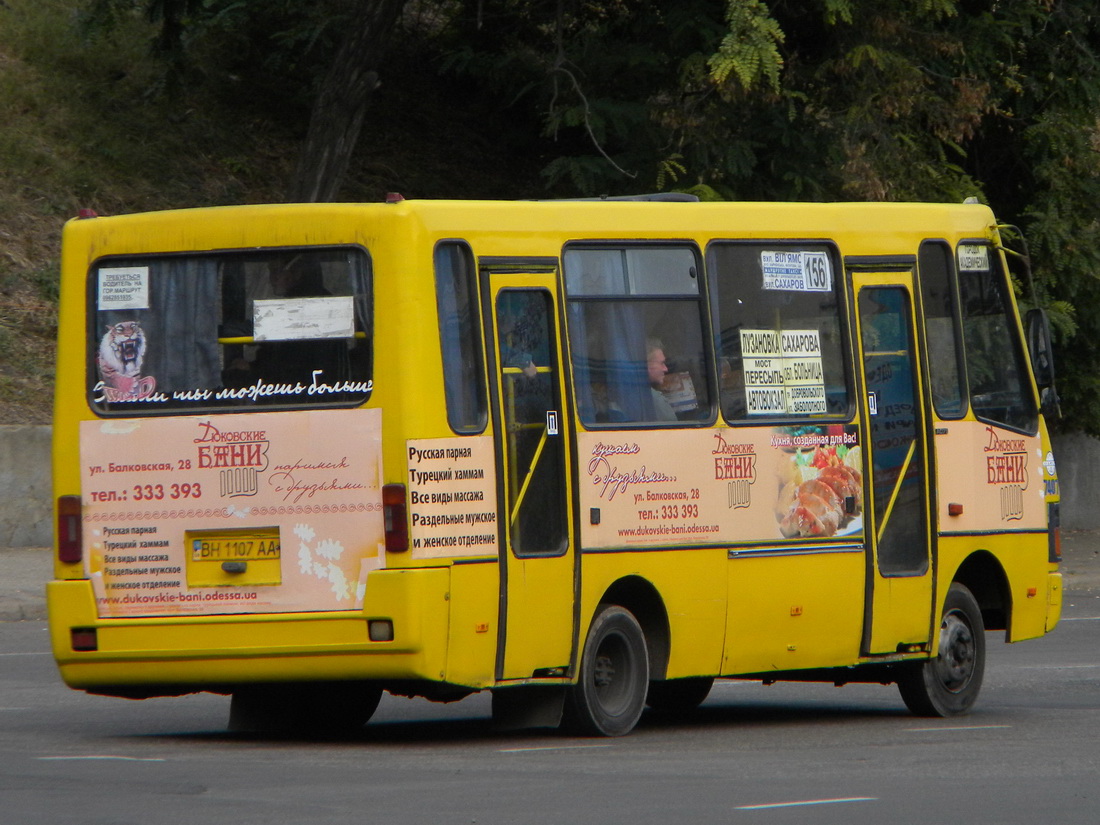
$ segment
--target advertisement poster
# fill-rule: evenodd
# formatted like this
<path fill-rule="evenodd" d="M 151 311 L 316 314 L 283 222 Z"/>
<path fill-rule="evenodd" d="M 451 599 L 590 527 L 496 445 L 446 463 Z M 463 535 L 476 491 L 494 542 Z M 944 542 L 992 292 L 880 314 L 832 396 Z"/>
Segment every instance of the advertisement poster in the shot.
<path fill-rule="evenodd" d="M 102 616 L 146 616 L 361 609 L 367 573 L 384 561 L 381 491 L 381 413 L 375 409 L 84 421 L 80 424 L 85 564 Z"/>
<path fill-rule="evenodd" d="M 431 558 L 498 554 L 498 530 L 496 496 L 495 455 L 491 436 L 411 440 L 407 441 L 410 543 L 414 556 Z"/>
<path fill-rule="evenodd" d="M 582 540 L 586 549 L 613 548 L 644 545 L 743 544 L 761 543 L 760 549 L 771 549 L 784 540 L 851 538 L 861 540 L 863 529 L 862 451 L 855 426 L 822 426 L 645 432 L 587 432 L 578 434 L 581 512 L 589 515 L 582 524 Z"/>
<path fill-rule="evenodd" d="M 937 431 L 936 445 L 939 464 L 937 479 L 943 529 L 960 531 L 1042 530 L 1046 528 L 1046 495 L 1055 491 L 1056 470 L 1052 456 L 1043 452 L 1039 436 L 1026 436 L 979 422 L 959 421 Z M 963 504 L 962 514 L 951 515 L 946 512 L 949 503 Z"/>

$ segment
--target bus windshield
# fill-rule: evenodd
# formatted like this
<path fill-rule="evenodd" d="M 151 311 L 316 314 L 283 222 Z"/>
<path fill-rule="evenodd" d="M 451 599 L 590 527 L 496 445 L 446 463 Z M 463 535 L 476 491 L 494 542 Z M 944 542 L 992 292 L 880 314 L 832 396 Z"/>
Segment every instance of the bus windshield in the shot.
<path fill-rule="evenodd" d="M 101 259 L 92 267 L 89 282 L 89 352 L 88 389 L 92 409 L 101 414 L 141 415 L 167 412 L 246 409 L 260 404 L 263 409 L 281 406 L 350 405 L 365 402 L 371 388 L 371 345 L 370 266 L 366 252 L 358 246 Z"/>
<path fill-rule="evenodd" d="M 1037 411 L 1029 382 L 1028 366 L 1016 330 L 1015 311 L 1011 304 L 1009 283 L 996 258 L 987 245 L 967 244 L 959 248 L 959 285 L 962 298 L 963 333 L 966 349 L 966 362 L 972 406 L 977 419 L 1033 434 L 1038 426 Z"/>

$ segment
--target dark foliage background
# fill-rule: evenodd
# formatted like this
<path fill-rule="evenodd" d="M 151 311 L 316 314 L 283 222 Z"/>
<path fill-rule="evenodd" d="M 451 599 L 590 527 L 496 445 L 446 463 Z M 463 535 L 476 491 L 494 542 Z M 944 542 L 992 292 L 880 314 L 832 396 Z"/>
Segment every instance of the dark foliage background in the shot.
<path fill-rule="evenodd" d="M 60 226 L 82 206 L 108 213 L 197 205 L 301 199 L 378 200 L 391 190 L 410 197 L 510 198 L 687 190 L 707 199 L 984 201 L 1028 239 L 1040 302 L 1055 322 L 1064 428 L 1100 434 L 1100 232 L 1095 205 L 1100 201 L 1100 14 L 1086 0 L 678 0 L 315 0 L 6 0 L 0 4 L 0 406 L 8 423 L 48 421 Z"/>

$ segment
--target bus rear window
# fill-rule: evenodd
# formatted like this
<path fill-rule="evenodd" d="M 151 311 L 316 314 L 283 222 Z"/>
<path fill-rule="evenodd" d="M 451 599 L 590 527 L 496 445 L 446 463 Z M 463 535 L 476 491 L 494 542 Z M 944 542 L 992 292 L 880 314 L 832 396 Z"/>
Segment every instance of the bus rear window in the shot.
<path fill-rule="evenodd" d="M 365 251 L 356 246 L 101 259 L 91 270 L 89 288 L 89 395 L 92 408 L 99 414 L 145 415 L 168 412 L 358 404 L 366 400 L 371 390 L 371 342 L 370 263 Z"/>

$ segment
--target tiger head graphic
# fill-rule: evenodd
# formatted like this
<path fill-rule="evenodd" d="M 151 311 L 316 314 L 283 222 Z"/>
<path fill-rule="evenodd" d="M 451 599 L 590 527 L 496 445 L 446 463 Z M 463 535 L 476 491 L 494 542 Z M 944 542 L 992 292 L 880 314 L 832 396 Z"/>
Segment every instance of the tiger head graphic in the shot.
<path fill-rule="evenodd" d="M 101 340 L 97 356 L 97 364 L 104 383 L 113 388 L 125 392 L 132 392 L 136 381 L 140 378 L 142 366 L 146 350 L 146 338 L 138 321 L 130 320 L 109 325 Z"/>

